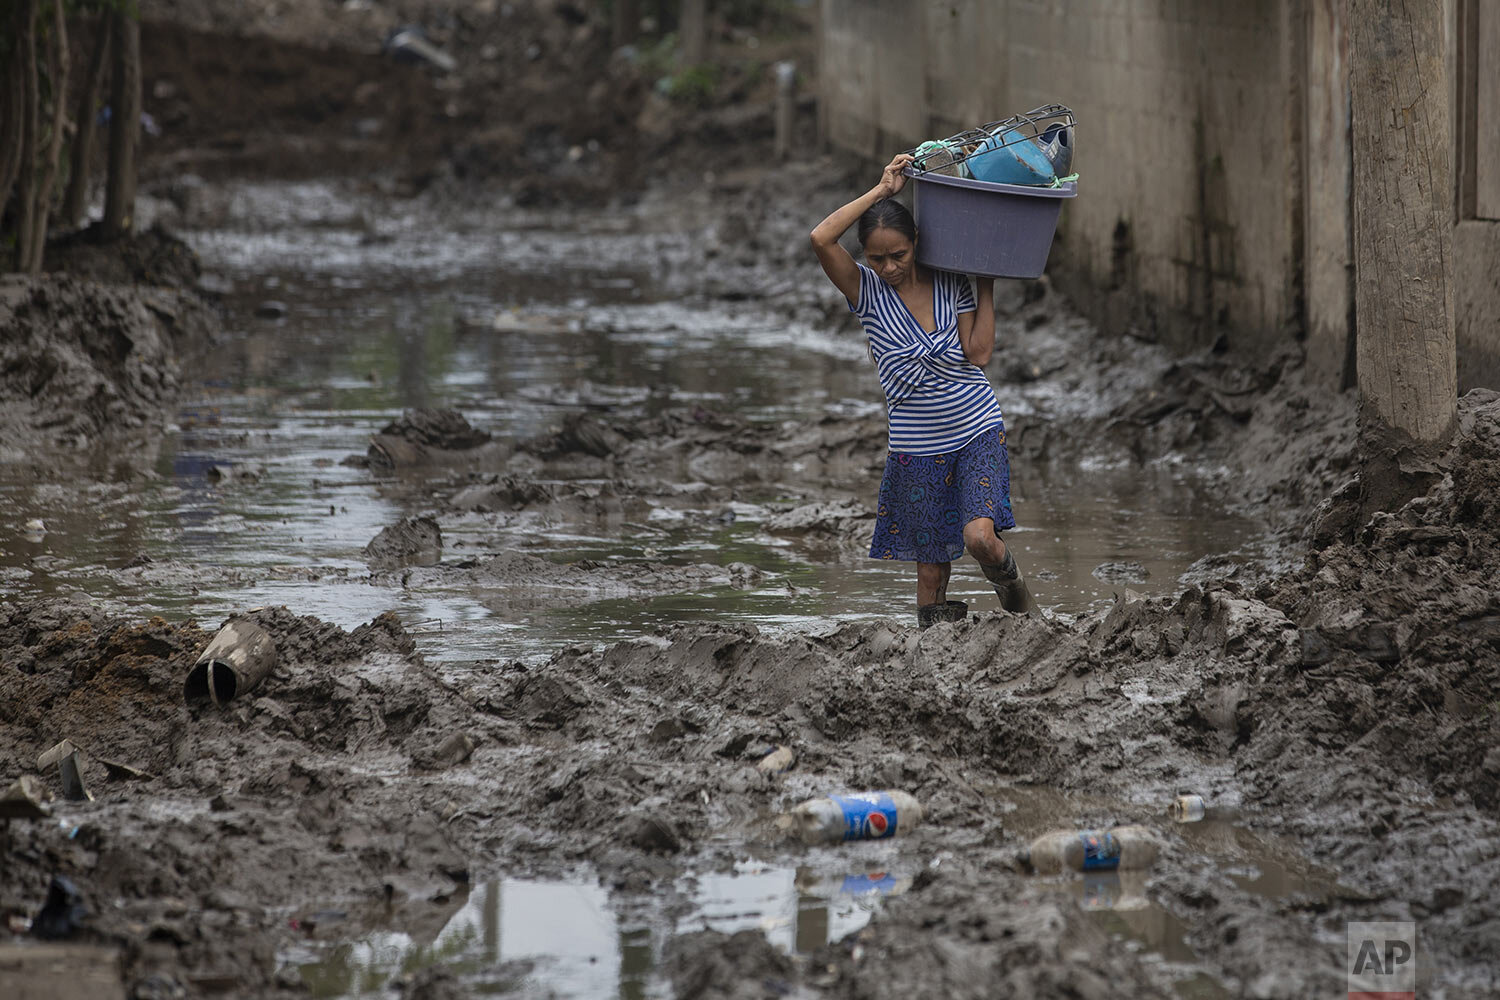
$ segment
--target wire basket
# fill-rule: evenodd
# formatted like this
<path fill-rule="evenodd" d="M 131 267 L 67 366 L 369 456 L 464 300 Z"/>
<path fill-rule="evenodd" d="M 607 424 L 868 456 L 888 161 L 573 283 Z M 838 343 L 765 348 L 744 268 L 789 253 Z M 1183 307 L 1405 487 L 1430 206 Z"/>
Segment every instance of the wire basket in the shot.
<path fill-rule="evenodd" d="M 1073 135 L 1076 119 L 1071 109 L 1059 104 L 1052 104 L 962 131 L 943 140 L 930 140 L 906 152 L 915 157 L 911 168 L 915 174 L 933 173 L 962 178 L 987 180 L 971 170 L 970 164 L 999 151 L 1007 151 L 1030 161 L 1030 169 L 1038 178 L 1032 183 L 1051 183 L 1070 174 L 1073 149 Z M 1042 160 L 1017 144 L 1030 144 L 1045 160 L 1050 177 L 1044 174 Z"/>

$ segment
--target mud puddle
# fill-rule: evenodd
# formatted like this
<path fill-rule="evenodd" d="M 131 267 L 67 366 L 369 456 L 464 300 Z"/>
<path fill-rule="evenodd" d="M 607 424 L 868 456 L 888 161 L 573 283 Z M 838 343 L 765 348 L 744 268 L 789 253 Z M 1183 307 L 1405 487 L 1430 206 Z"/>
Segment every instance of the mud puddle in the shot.
<path fill-rule="evenodd" d="M 456 217 L 412 203 L 393 204 L 320 184 L 250 184 L 215 192 L 185 234 L 224 291 L 233 338 L 201 375 L 146 480 L 80 487 L 35 484 L 18 470 L 0 468 L 0 574 L 17 594 L 83 593 L 115 610 L 216 620 L 241 607 L 281 603 L 349 628 L 388 608 L 420 628 L 423 653 L 440 660 L 543 655 L 574 642 L 619 639 L 671 622 L 720 618 L 802 630 L 833 620 L 909 615 L 913 601 L 910 568 L 856 558 L 862 539 L 833 557 L 762 530 L 769 506 L 789 498 L 745 487 L 736 501 L 662 504 L 644 528 L 552 523 L 508 534 L 503 524 L 462 524 L 444 551 L 450 561 L 516 546 L 555 561 L 749 563 L 766 573 L 759 586 L 590 603 L 564 594 L 546 607 L 517 608 L 474 588 L 372 586 L 359 551 L 383 526 L 440 505 L 446 486 L 381 482 L 341 461 L 364 450 L 371 434 L 407 407 L 450 406 L 502 440 L 523 440 L 580 411 L 630 418 L 687 403 L 764 422 L 809 422 L 830 414 L 879 413 L 878 388 L 856 337 L 826 332 L 757 302 L 671 297 L 703 236 L 624 211 L 564 219 L 497 209 Z M 1016 542 L 1038 599 L 1052 612 L 1071 617 L 1109 600 L 1121 588 L 1164 594 L 1204 554 L 1229 552 L 1254 562 L 1263 528 L 1209 503 L 1192 468 L 1032 467 L 1015 469 Z M 973 566 L 956 569 L 950 595 L 989 611 L 994 598 Z M 872 502 L 882 455 L 872 454 L 864 481 L 833 484 L 844 497 Z M 1055 388 L 1039 382 L 1024 390 L 1045 403 Z M 1020 414 L 1036 403 L 1003 386 Z"/>
<path fill-rule="evenodd" d="M 427 931 L 379 927 L 351 936 L 342 910 L 290 921 L 306 938 L 278 956 L 283 969 L 293 970 L 312 996 L 347 1000 L 378 995 L 400 978 L 430 967 L 443 967 L 474 993 L 503 990 L 587 998 L 671 996 L 664 946 L 680 934 L 757 932 L 782 954 L 805 958 L 865 927 L 886 903 L 904 895 L 924 870 L 957 866 L 958 877 L 986 878 L 948 852 L 913 852 L 894 842 L 813 851 L 798 865 L 743 858 L 726 871 L 683 875 L 652 893 L 612 892 L 590 871 L 552 879 L 495 877 L 447 900 L 427 916 Z M 1147 965 L 1184 1000 L 1215 1000 L 1234 994 L 1205 970 L 1190 942 L 1190 926 L 1151 896 L 1152 871 L 1100 871 L 1033 879 L 1076 903 L 1090 921 Z M 1193 855 L 1253 897 L 1319 906 L 1341 890 L 1332 875 L 1304 861 L 1293 847 L 1233 822 L 1211 819 L 1193 824 L 1160 823 L 1163 833 L 1180 837 Z M 1070 823 L 1066 817 L 1130 808 L 1119 803 L 1084 799 L 1035 788 L 1005 790 L 994 797 L 994 806 L 1023 837 Z"/>
<path fill-rule="evenodd" d="M 883 870 L 853 873 L 825 872 L 811 867 L 779 868 L 745 860 L 730 872 L 680 878 L 672 895 L 680 901 L 668 913 L 658 897 L 613 896 L 591 876 L 555 880 L 491 878 L 451 904 L 451 914 L 431 938 L 400 931 L 377 931 L 359 939 L 324 945 L 311 941 L 281 954 L 282 966 L 295 968 L 311 997 L 352 999 L 380 995 L 394 979 L 422 968 L 441 965 L 455 974 L 476 994 L 502 989 L 585 998 L 634 998 L 671 995 L 661 971 L 663 945 L 675 935 L 707 930 L 722 932 L 759 931 L 785 953 L 807 954 L 866 926 L 883 897 L 906 891 L 912 878 Z"/>
<path fill-rule="evenodd" d="M 1068 879 L 1068 893 L 1095 924 L 1149 964 L 1156 964 L 1182 1000 L 1218 1000 L 1236 995 L 1202 969 L 1203 959 L 1188 942 L 1193 929 L 1185 922 L 1150 896 L 1148 871 L 1083 872 Z M 1250 897 L 1276 902 L 1296 898 L 1305 905 L 1324 906 L 1341 890 L 1334 875 L 1305 861 L 1291 845 L 1261 835 L 1233 822 L 1211 820 L 1173 827 L 1172 832 L 1181 837 L 1192 852 L 1206 858 L 1214 869 Z"/>

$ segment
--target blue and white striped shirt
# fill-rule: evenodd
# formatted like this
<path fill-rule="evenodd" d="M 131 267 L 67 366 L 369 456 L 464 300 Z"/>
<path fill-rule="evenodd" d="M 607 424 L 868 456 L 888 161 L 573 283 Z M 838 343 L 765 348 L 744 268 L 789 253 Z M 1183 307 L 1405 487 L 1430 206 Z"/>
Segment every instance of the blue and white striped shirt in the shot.
<path fill-rule="evenodd" d="M 965 358 L 957 329 L 957 315 L 977 309 L 968 280 L 963 275 L 933 270 L 935 331 L 924 331 L 896 291 L 868 267 L 859 263 L 860 283 L 859 302 L 849 304 L 865 331 L 887 401 L 889 451 L 914 455 L 935 455 L 957 451 L 980 433 L 1000 425 L 1002 416 L 998 401 L 984 371 Z"/>

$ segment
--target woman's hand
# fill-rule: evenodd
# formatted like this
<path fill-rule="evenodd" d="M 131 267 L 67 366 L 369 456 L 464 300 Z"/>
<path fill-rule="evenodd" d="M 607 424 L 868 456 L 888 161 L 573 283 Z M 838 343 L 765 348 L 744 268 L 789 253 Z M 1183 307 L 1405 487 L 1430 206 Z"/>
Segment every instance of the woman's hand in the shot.
<path fill-rule="evenodd" d="M 896 155 L 888 165 L 884 168 L 880 182 L 876 187 L 882 197 L 892 197 L 903 189 L 907 179 L 902 172 L 905 167 L 915 161 L 914 157 L 906 153 L 901 153 Z"/>

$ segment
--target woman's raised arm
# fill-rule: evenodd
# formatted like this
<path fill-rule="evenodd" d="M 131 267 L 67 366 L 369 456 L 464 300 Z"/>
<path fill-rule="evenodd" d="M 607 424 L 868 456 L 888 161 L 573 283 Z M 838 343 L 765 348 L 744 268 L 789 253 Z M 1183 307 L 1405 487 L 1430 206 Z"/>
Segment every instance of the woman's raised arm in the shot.
<path fill-rule="evenodd" d="M 811 244 L 826 275 L 851 303 L 858 305 L 860 281 L 858 268 L 853 259 L 838 241 L 845 231 L 872 205 L 883 198 L 894 196 L 903 188 L 906 179 L 901 170 L 914 159 L 905 153 L 898 155 L 884 168 L 880 182 L 869 191 L 836 210 L 816 226 L 810 235 Z"/>

